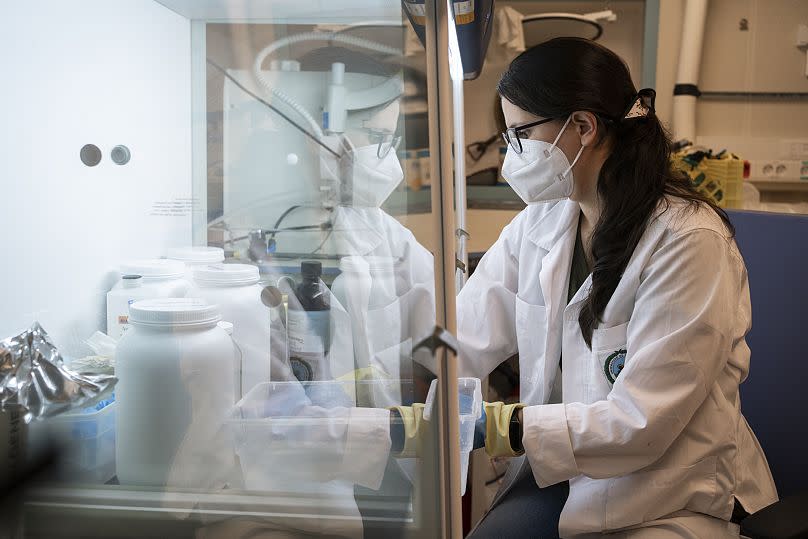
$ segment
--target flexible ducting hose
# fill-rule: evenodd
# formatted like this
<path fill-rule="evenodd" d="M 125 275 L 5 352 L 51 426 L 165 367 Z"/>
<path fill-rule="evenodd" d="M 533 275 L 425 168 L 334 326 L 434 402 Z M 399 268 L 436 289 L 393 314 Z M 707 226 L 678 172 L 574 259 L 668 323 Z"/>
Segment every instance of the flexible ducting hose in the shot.
<path fill-rule="evenodd" d="M 331 43 L 337 42 L 389 55 L 401 55 L 400 50 L 361 37 L 332 33 L 310 32 L 291 36 L 275 41 L 262 50 L 256 57 L 253 67 L 254 75 L 264 89 L 277 99 L 285 103 L 301 116 L 318 136 L 322 137 L 323 133 L 320 125 L 303 106 L 298 103 L 290 96 L 274 87 L 262 68 L 263 62 L 281 48 L 297 43 L 309 41 L 321 41 Z"/>

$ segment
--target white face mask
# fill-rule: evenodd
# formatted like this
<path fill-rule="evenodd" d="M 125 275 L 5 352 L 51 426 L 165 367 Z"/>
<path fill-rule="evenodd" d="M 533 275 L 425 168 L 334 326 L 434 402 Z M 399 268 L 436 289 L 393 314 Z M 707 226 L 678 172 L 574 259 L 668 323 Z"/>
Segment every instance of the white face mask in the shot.
<path fill-rule="evenodd" d="M 346 153 L 340 160 L 340 173 L 339 200 L 342 205 L 358 207 L 379 207 L 390 195 L 403 179 L 403 171 L 394 149 L 391 149 L 382 159 L 377 156 L 378 144 L 373 144 L 356 148 Z"/>
<path fill-rule="evenodd" d="M 571 119 L 570 115 L 552 144 L 540 140 L 520 139 L 523 150 L 520 155 L 509 146 L 502 168 L 502 175 L 526 204 L 555 201 L 568 198 L 572 194 L 574 185 L 572 169 L 580 157 L 585 146 L 581 147 L 571 165 L 563 151 L 556 145 Z"/>

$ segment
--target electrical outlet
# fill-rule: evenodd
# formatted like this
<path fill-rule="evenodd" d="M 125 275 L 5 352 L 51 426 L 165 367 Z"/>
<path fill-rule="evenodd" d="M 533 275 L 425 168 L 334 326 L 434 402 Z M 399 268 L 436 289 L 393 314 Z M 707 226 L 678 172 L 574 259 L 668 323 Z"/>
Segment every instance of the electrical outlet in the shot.
<path fill-rule="evenodd" d="M 804 176 L 808 173 L 808 160 L 804 161 L 796 160 L 754 160 L 750 162 L 750 179 L 754 181 L 798 181 L 802 179 L 808 179 L 808 176 Z"/>

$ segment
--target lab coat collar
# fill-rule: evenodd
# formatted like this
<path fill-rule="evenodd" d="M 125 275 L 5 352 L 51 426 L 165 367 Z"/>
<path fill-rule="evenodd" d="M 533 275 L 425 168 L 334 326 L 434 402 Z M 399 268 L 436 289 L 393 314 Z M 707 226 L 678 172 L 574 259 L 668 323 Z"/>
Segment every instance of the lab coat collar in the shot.
<path fill-rule="evenodd" d="M 568 199 L 557 202 L 531 225 L 526 234 L 531 241 L 538 246 L 548 251 L 551 251 L 563 234 L 568 231 L 570 227 L 577 226 L 580 209 L 578 203 Z"/>

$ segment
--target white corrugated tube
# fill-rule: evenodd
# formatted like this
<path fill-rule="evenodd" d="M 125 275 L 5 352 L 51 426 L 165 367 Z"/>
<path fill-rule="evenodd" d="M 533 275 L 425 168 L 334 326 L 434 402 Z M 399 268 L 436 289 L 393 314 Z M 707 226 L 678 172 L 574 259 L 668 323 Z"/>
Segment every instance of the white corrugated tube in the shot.
<path fill-rule="evenodd" d="M 696 111 L 697 95 L 691 94 L 698 94 L 698 81 L 708 4 L 708 0 L 686 0 L 682 32 L 675 93 L 673 99 L 673 122 L 674 140 L 686 139 L 695 143 L 696 131 Z M 690 93 L 679 93 L 683 90 Z"/>
<path fill-rule="evenodd" d="M 258 53 L 253 66 L 254 75 L 264 89 L 277 99 L 285 103 L 303 117 L 317 136 L 322 137 L 323 133 L 320 125 L 303 106 L 298 103 L 291 97 L 274 87 L 262 69 L 263 64 L 267 58 L 281 48 L 293 44 L 306 41 L 322 41 L 332 43 L 337 42 L 385 54 L 400 55 L 400 50 L 369 40 L 355 36 L 334 33 L 310 32 L 291 36 L 275 41 Z"/>

